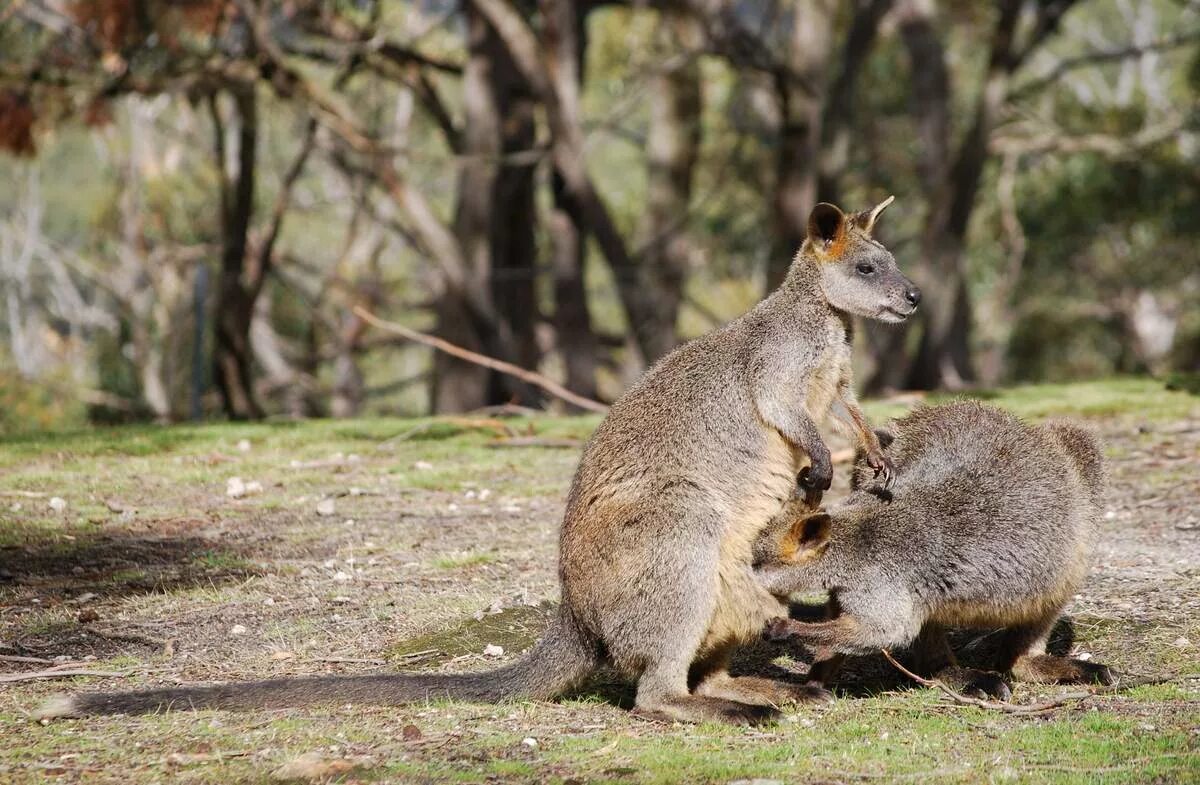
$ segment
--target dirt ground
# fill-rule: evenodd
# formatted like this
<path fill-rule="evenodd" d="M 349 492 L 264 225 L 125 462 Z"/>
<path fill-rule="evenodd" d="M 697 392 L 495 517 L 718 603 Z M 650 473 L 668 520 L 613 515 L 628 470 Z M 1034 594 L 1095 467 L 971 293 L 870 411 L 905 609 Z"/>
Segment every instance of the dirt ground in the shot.
<path fill-rule="evenodd" d="M 567 701 L 490 706 L 441 702 L 397 708 L 333 706 L 301 710 L 95 718 L 38 725 L 27 714 L 52 693 L 317 673 L 356 673 L 400 669 L 471 670 L 499 665 L 531 645 L 557 596 L 555 549 L 562 502 L 579 450 L 569 447 L 496 448 L 497 432 L 529 434 L 567 444 L 584 439 L 597 420 L 540 418 L 494 423 L 379 421 L 131 429 L 24 440 L 0 447 L 0 782 L 260 782 L 287 776 L 280 768 L 302 756 L 320 772 L 368 782 L 732 782 L 737 781 L 1200 782 L 1200 400 L 1144 381 L 1001 392 L 994 401 L 1028 416 L 1080 415 L 1104 437 L 1112 483 L 1095 568 L 1054 645 L 1106 663 L 1122 674 L 1124 687 L 1029 716 L 955 706 L 934 690 L 912 688 L 878 657 L 856 664 L 833 706 L 792 710 L 778 726 L 750 729 L 659 725 L 629 716 L 630 687 L 603 675 Z M 1028 705 L 1078 690 L 1020 685 L 1013 700 Z M 988 635 L 963 635 L 966 658 L 987 648 Z M 902 401 L 868 407 L 876 421 L 903 410 Z M 805 665 L 783 658 L 774 663 L 802 674 Z"/>

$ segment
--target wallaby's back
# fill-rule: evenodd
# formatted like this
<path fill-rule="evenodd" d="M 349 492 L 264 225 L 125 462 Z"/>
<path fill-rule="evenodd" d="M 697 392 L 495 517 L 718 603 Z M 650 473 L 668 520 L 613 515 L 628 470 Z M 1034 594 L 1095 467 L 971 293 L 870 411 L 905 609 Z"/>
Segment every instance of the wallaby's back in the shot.
<path fill-rule="evenodd" d="M 869 470 L 861 464 L 855 467 L 855 493 L 833 510 L 834 522 L 827 556 L 856 562 L 854 569 L 873 563 L 904 573 L 920 604 L 939 621 L 949 624 L 1002 623 L 1005 618 L 1037 614 L 1044 608 L 1063 604 L 1083 582 L 1094 544 L 1096 519 L 1104 478 L 1102 457 L 1094 436 L 1075 425 L 1059 422 L 1033 426 L 1000 409 L 969 400 L 917 409 L 893 424 L 894 439 L 886 451 L 896 467 L 896 480 L 886 501 L 869 489 Z"/>

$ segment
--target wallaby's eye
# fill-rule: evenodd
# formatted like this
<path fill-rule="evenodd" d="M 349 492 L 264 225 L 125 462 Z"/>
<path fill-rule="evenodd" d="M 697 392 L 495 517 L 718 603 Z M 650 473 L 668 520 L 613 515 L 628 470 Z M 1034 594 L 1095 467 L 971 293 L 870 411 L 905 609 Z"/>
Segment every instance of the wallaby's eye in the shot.
<path fill-rule="evenodd" d="M 872 264 L 864 262 L 859 262 L 856 267 L 857 272 L 861 275 L 866 276 L 872 275 L 875 271 L 876 267 Z"/>

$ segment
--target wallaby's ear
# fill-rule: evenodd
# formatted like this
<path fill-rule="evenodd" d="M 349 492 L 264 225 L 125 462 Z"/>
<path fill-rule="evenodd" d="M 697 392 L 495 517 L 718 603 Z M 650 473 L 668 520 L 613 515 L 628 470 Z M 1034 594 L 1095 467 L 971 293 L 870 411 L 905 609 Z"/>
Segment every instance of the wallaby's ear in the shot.
<path fill-rule="evenodd" d="M 820 253 L 836 253 L 835 247 L 844 239 L 847 219 L 845 215 L 839 208 L 832 204 L 823 202 L 817 204 L 810 214 L 807 227 L 807 237 Z"/>
<path fill-rule="evenodd" d="M 827 513 L 817 512 L 797 519 L 792 525 L 791 529 L 784 537 L 781 543 L 781 556 L 784 561 L 795 563 L 817 557 L 828 542 L 832 523 L 831 517 Z"/>
<path fill-rule="evenodd" d="M 858 212 L 854 214 L 853 219 L 854 223 L 863 231 L 869 235 L 872 233 L 879 215 L 896 200 L 893 194 L 871 209 Z"/>

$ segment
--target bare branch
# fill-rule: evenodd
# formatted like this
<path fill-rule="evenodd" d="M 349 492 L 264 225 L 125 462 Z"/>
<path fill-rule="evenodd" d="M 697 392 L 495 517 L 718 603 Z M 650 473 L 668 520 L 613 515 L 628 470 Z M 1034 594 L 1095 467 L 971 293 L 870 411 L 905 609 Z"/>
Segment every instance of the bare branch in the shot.
<path fill-rule="evenodd" d="M 1200 29 L 1161 38 L 1144 44 L 1131 44 L 1113 49 L 1090 52 L 1080 55 L 1059 60 L 1052 69 L 1040 76 L 1034 78 L 1010 91 L 1009 101 L 1018 101 L 1037 93 L 1056 82 L 1067 73 L 1085 67 L 1118 61 L 1141 56 L 1153 52 L 1166 51 L 1184 46 L 1200 40 Z"/>
<path fill-rule="evenodd" d="M 550 379 L 538 373 L 521 368 L 513 364 L 470 351 L 437 337 L 428 335 L 399 324 L 381 319 L 360 306 L 354 308 L 354 313 L 376 328 L 395 333 L 414 341 L 472 363 L 519 378 L 527 383 L 535 385 L 550 394 L 580 408 L 599 413 L 607 413 L 608 407 L 599 402 L 576 394 Z"/>

